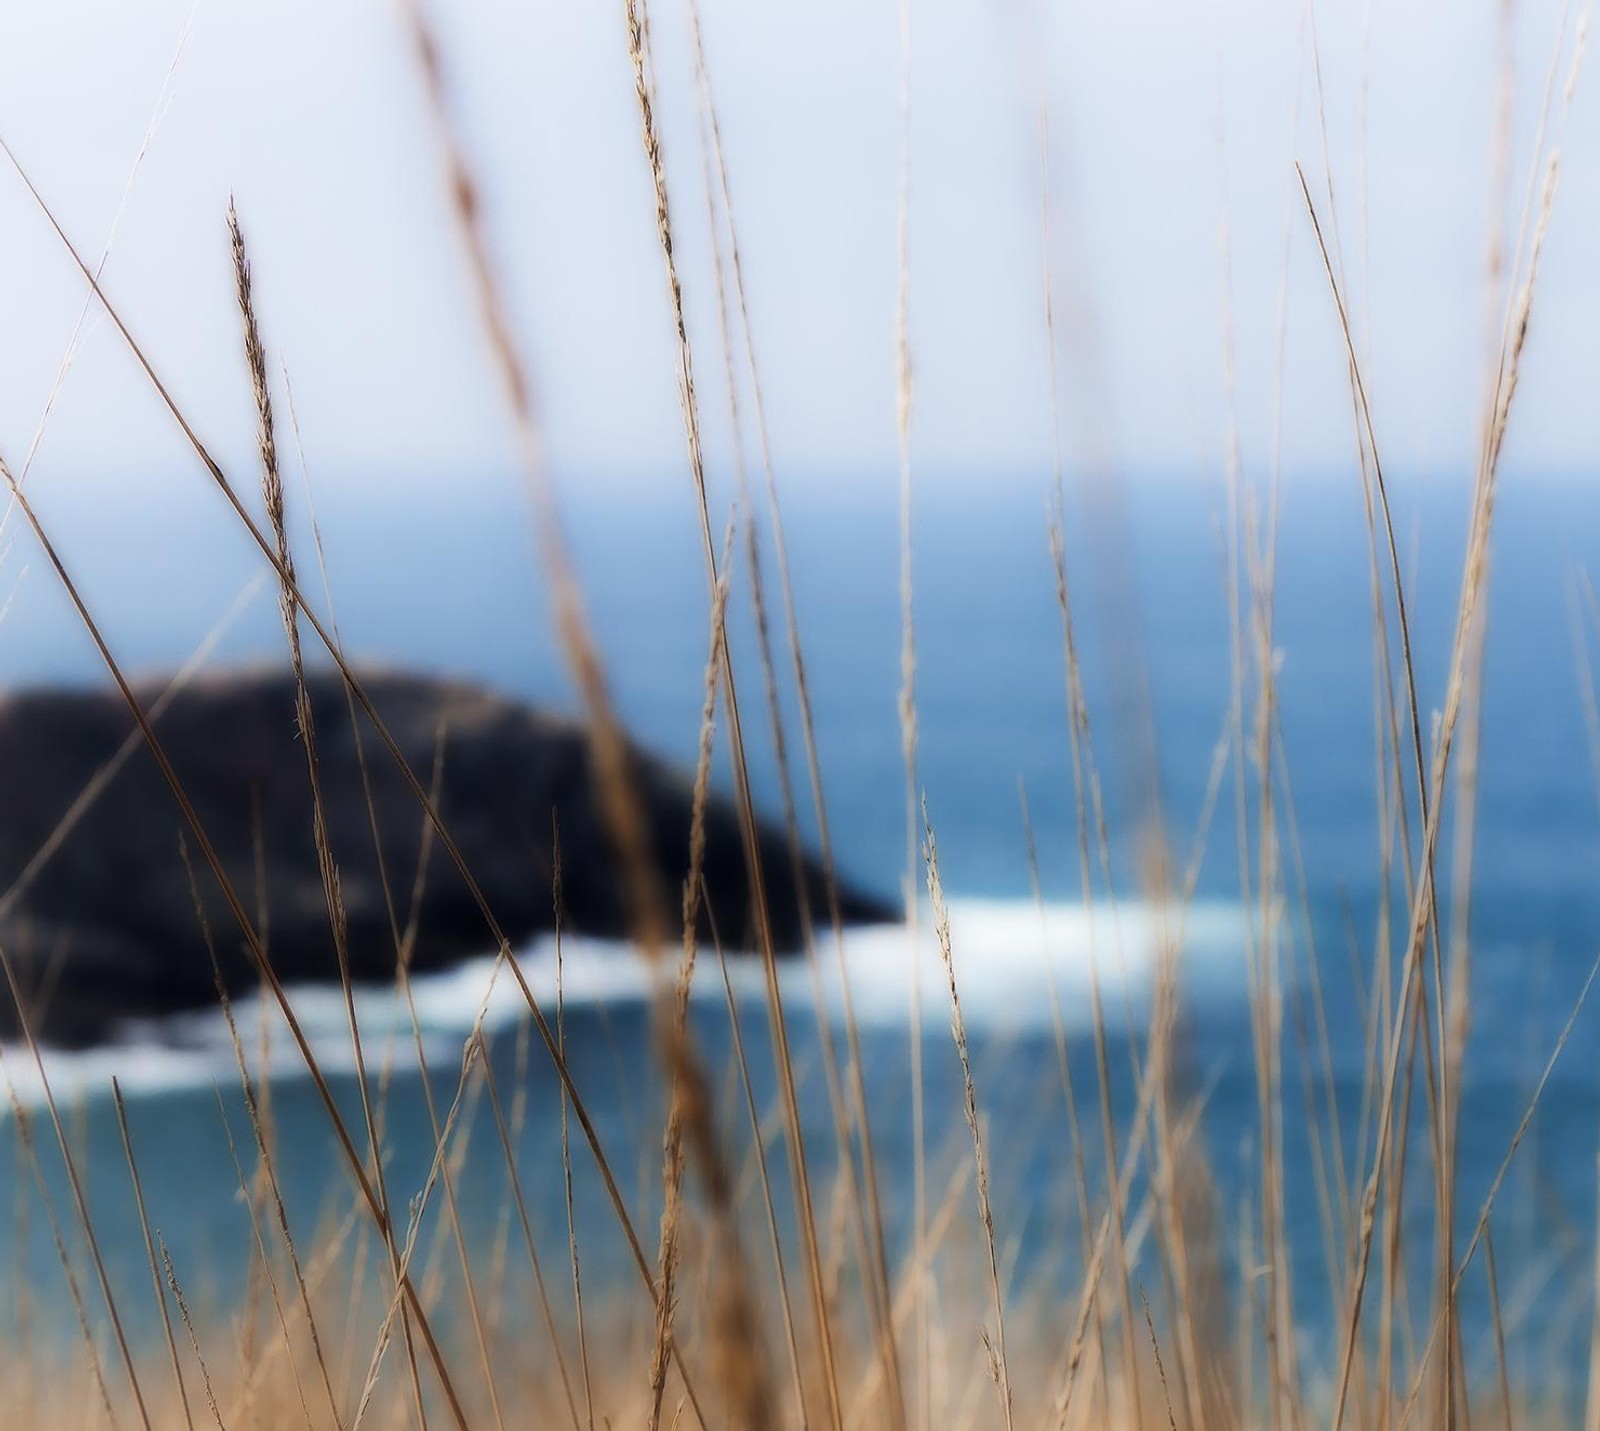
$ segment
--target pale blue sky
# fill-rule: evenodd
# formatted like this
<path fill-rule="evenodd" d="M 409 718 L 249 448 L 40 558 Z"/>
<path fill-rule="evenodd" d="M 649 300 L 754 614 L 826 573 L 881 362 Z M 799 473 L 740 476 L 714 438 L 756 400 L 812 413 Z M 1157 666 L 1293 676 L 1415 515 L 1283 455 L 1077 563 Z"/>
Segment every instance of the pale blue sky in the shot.
<path fill-rule="evenodd" d="M 1134 472 L 1217 473 L 1224 445 L 1222 218 L 1228 223 L 1243 451 L 1258 468 L 1272 448 L 1278 303 L 1286 220 L 1291 238 L 1284 454 L 1294 471 L 1324 473 L 1347 465 L 1353 445 L 1338 335 L 1290 162 L 1302 159 L 1324 204 L 1320 135 L 1300 4 L 1258 0 L 1047 6 L 1024 0 L 913 0 L 913 301 L 919 468 L 976 483 L 1045 470 L 1050 450 L 1041 307 L 1037 95 L 1051 102 L 1058 267 L 1081 301 L 1064 307 L 1075 377 L 1066 396 L 1073 452 L 1106 449 Z M 106 282 L 206 438 L 246 471 L 253 413 L 239 355 L 223 210 L 232 189 L 252 243 L 269 348 L 289 365 L 313 468 L 324 485 L 506 479 L 511 446 L 441 200 L 434 147 L 397 4 L 199 0 L 164 118 L 132 186 Z M 519 324 L 539 385 L 553 466 L 570 482 L 631 488 L 684 481 L 671 335 L 618 2 L 515 5 L 475 1 L 433 5 Z M 791 484 L 893 483 L 898 21 L 893 0 L 778 5 L 702 0 L 780 465 Z M 1479 378 L 1498 6 L 1427 0 L 1372 6 L 1322 3 L 1316 15 L 1339 213 L 1357 316 L 1368 329 L 1379 432 L 1392 466 L 1448 472 L 1469 466 Z M 0 129 L 88 253 L 103 246 L 191 6 L 190 0 L 68 0 L 0 8 Z M 1510 460 L 1529 467 L 1582 469 L 1600 450 L 1599 114 L 1592 75 L 1578 88 Z M 106 323 L 94 323 L 46 433 L 34 476 L 61 501 L 187 465 L 175 435 Z M 15 466 L 26 451 L 82 303 L 82 285 L 14 176 L 0 172 L 0 449 Z M 713 456 L 727 450 L 683 5 L 655 0 L 663 123 Z M 1518 4 L 1513 188 L 1521 202 L 1560 5 Z"/>

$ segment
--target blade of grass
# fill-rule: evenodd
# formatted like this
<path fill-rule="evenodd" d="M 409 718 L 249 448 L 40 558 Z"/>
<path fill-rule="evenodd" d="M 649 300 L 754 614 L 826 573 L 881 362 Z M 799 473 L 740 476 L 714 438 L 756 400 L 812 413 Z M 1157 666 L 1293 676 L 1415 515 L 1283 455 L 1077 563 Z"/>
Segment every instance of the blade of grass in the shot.
<path fill-rule="evenodd" d="M 174 1386 L 187 1428 L 193 1431 L 194 1423 L 183 1375 L 169 1309 L 162 1281 L 161 1271 L 149 1222 L 142 1183 L 139 1175 L 127 1122 L 126 1109 L 120 1085 L 114 1077 L 111 1086 L 120 1134 L 129 1170 L 142 1238 L 151 1270 L 154 1290 L 170 1360 Z"/>
<path fill-rule="evenodd" d="M 1007 1431 L 1013 1427 L 1013 1399 L 1007 1354 L 1004 1309 L 990 1192 L 988 1163 L 981 1129 L 966 1032 L 959 999 L 948 916 L 943 893 L 935 838 L 924 795 L 922 806 L 925 835 L 924 854 L 933 919 L 951 997 L 951 1029 L 963 1074 L 966 1119 L 972 1136 L 979 1215 L 987 1248 L 997 1345 L 998 1387 Z"/>
<path fill-rule="evenodd" d="M 231 198 L 227 215 L 238 305 L 242 321 L 244 346 L 258 418 L 257 433 L 264 503 L 283 577 L 280 605 L 296 692 L 296 722 L 305 756 L 312 804 L 313 843 L 328 915 L 355 1068 L 356 1082 L 368 1136 L 368 1151 L 392 1269 L 398 1267 L 386 1173 L 380 1145 L 350 969 L 347 928 L 339 876 L 328 835 L 316 730 L 306 681 L 298 618 L 294 596 L 295 570 L 287 533 L 284 490 L 278 463 L 275 425 L 265 352 L 253 298 L 253 277 L 244 234 Z M 426 1427 L 427 1419 L 409 1309 L 402 1307 L 402 1332 L 418 1425 Z M 471 1303 L 497 1423 L 501 1423 L 475 1296 Z"/>

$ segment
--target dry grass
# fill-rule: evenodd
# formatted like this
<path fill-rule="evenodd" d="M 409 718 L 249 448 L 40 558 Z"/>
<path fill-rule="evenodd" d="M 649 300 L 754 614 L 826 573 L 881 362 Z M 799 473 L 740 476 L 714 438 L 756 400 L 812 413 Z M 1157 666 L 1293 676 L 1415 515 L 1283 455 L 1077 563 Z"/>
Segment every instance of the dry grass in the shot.
<path fill-rule="evenodd" d="M 401 756 L 342 652 L 337 629 L 308 603 L 290 547 L 273 414 L 274 392 L 238 216 L 229 212 L 244 352 L 259 417 L 264 529 L 202 444 L 91 270 L 57 234 L 277 578 L 311 792 L 319 863 L 355 1067 L 353 1124 L 274 970 L 261 925 L 230 882 L 161 744 L 21 481 L 0 473 L 116 682 L 139 728 L 136 737 L 74 805 L 71 824 L 142 740 L 162 767 L 201 863 L 219 883 L 272 1006 L 296 1044 L 350 1181 L 314 1228 L 296 1225 L 283 1192 L 294 1154 L 224 997 L 251 1138 L 242 1155 L 229 1128 L 242 1206 L 251 1220 L 243 1295 L 211 1299 L 207 1268 L 181 1267 L 150 1221 L 140 1151 L 119 1087 L 112 1089 L 146 1292 L 118 1286 L 102 1251 L 79 1148 L 26 1022 L 27 999 L 0 948 L 39 1081 L 51 1144 L 10 1086 L 19 1161 L 44 1208 L 79 1336 L 58 1347 L 37 1332 L 37 1298 L 20 1274 L 0 1423 L 12 1426 L 1179 1427 L 1557 1424 L 1558 1413 L 1532 1388 L 1518 1387 L 1493 1217 L 1507 1177 L 1600 967 L 1598 960 L 1541 1070 L 1469 1232 L 1459 1214 L 1462 1084 L 1469 1066 L 1470 934 L 1468 927 L 1488 557 L 1505 444 L 1560 172 L 1543 124 L 1511 260 L 1496 233 L 1485 263 L 1492 323 L 1478 465 L 1443 707 L 1426 740 L 1402 558 L 1336 220 L 1332 171 L 1297 186 L 1345 355 L 1368 532 L 1384 912 L 1396 900 L 1404 932 L 1397 950 L 1385 919 L 1362 977 L 1368 1039 L 1353 1166 L 1348 1110 L 1341 1116 L 1316 950 L 1304 986 L 1286 973 L 1297 935 L 1290 909 L 1309 901 L 1275 687 L 1276 479 L 1263 504 L 1231 455 L 1228 549 L 1234 695 L 1198 829 L 1169 830 L 1155 785 L 1155 729 L 1143 675 L 1129 686 L 1140 697 L 1137 728 L 1104 739 L 1081 663 L 1066 523 L 1055 276 L 1047 256 L 1041 292 L 1056 448 L 1049 556 L 1055 565 L 1082 900 L 1118 909 L 1112 828 L 1100 763 L 1120 757 L 1136 772 L 1141 867 L 1136 878 L 1160 929 L 1148 1023 L 1121 1040 L 1102 995 L 1099 922 L 1090 920 L 1093 1089 L 1076 1087 L 1059 1003 L 1053 1008 L 1064 1126 L 995 1126 L 969 1042 L 928 797 L 920 785 L 911 518 L 910 6 L 902 2 L 901 191 L 894 357 L 901 492 L 901 721 L 906 776 L 907 885 L 912 939 L 919 901 L 909 897 L 925 875 L 948 994 L 969 1152 L 928 1148 L 925 1060 L 939 1055 L 922 1036 L 920 990 L 910 1008 L 910 1245 L 891 1257 L 857 1024 L 845 980 L 843 1044 L 823 1024 L 822 1060 L 837 1170 L 830 1191 L 807 1155 L 804 1076 L 788 1041 L 728 633 L 742 535 L 763 688 L 775 748 L 787 752 L 783 653 L 797 701 L 841 971 L 844 969 L 833 851 L 723 140 L 698 15 L 691 4 L 702 156 L 740 505 L 722 524 L 713 512 L 644 0 L 624 0 L 630 65 L 675 338 L 691 493 L 700 519 L 707 579 L 707 657 L 689 867 L 684 889 L 665 891 L 544 462 L 534 386 L 509 323 L 475 185 L 452 123 L 445 63 L 424 15 L 408 9 L 423 82 L 444 158 L 445 190 L 532 494 L 560 640 L 584 704 L 605 824 L 624 874 L 634 936 L 654 972 L 653 1034 L 668 1092 L 660 1128 L 659 1225 L 653 1258 L 571 1068 L 561 995 L 552 1022 L 535 995 L 436 808 L 439 769 L 429 784 L 402 763 L 424 831 L 466 878 L 502 972 L 517 983 L 529 1010 L 510 1090 L 481 1011 L 449 1079 L 430 1060 L 409 982 L 410 930 L 374 825 L 426 1127 L 390 1121 L 395 1064 L 370 1067 L 345 949 L 339 870 L 327 844 L 316 735 L 305 690 L 304 632 L 344 673 L 358 743 L 375 738 L 377 760 Z M 1204 1137 L 1208 1102 L 1184 1072 L 1179 966 L 1201 852 L 1231 764 L 1247 934 L 1259 1171 L 1245 1207 L 1221 1207 Z M 763 1109 L 719 940 L 734 1057 L 720 1098 L 688 1017 L 704 955 L 701 827 L 718 733 L 728 744 L 761 943 L 776 1108 Z M 1041 1137 L 1064 1139 L 1072 1173 L 1061 1191 L 1074 1221 L 1059 1258 L 1075 1271 L 1018 1274 L 996 1164 Z M 569 1300 L 546 1273 L 521 1150 L 530 1026 L 557 1074 Z M 1289 1206 L 1289 1120 L 1303 1117 L 1327 1267 L 1326 1288 L 1297 1286 Z M 486 1251 L 472 1235 L 461 1184 L 480 1103 L 489 1113 L 503 1175 L 499 1233 Z M 576 1205 L 575 1160 L 592 1159 L 619 1242 L 636 1274 L 597 1285 L 583 1278 L 593 1233 Z M 775 652 L 750 492 L 741 383 L 750 407 L 776 557 L 786 653 Z M 1468 1367 L 1461 1313 L 1468 1276 L 1486 1278 L 1495 1374 Z M 1545 111 L 1560 139 L 1581 65 L 1580 25 L 1564 74 L 1552 63 Z M 394 1140 L 421 1138 L 429 1166 L 420 1187 L 391 1186 Z M 1314 1356 L 1300 1339 L 1303 1306 L 1326 1296 L 1338 1344 Z M 1416 1276 L 1407 1180 L 1428 1179 L 1426 1273 Z M 1040 106 L 1041 211 L 1046 256 L 1051 250 L 1049 116 Z M 784 828 L 799 870 L 801 816 L 784 760 Z M 1586 1424 L 1600 1429 L 1600 1308 Z M 792 1213 L 780 1209 L 770 1158 L 780 1154 L 792 1181 Z M 1509 185 L 1507 121 L 1496 128 L 1496 185 Z M 1450 900 L 1441 897 L 1438 846 L 1453 831 Z M 1579 1298 L 1595 1299 L 1600 1265 L 1579 1270 Z M 560 829 L 553 889 L 561 967 Z M 1191 833 L 1196 851 L 1185 871 L 1170 853 Z M 805 929 L 817 990 L 825 950 Z M 796 1313 L 789 1275 L 805 1280 L 805 1314 Z M 59 1161 L 69 1196 L 58 1198 L 46 1169 Z"/>

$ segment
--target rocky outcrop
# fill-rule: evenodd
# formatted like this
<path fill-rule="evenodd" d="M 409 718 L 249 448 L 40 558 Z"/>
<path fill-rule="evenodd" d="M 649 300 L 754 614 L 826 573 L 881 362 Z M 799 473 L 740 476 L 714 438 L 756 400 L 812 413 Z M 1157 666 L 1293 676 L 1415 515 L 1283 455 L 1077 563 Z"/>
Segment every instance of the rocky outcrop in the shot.
<path fill-rule="evenodd" d="M 34 1029 L 46 1042 L 81 1043 L 105 1037 L 121 1021 L 215 1004 L 215 966 L 231 992 L 256 988 L 258 975 L 217 880 L 201 859 L 165 779 L 117 692 L 36 689 L 0 697 L 0 943 L 10 956 Z M 580 933 L 616 937 L 626 933 L 623 892 L 598 813 L 581 726 L 466 683 L 375 672 L 362 682 L 423 785 L 437 784 L 439 811 L 507 937 L 516 942 L 553 927 L 552 816 L 560 832 L 564 925 Z M 159 716 L 157 734 L 228 875 L 263 935 L 273 964 L 284 983 L 338 979 L 329 919 L 313 838 L 312 799 L 290 675 L 254 673 L 202 678 L 181 690 Z M 338 869 L 353 977 L 362 982 L 393 980 L 396 970 L 395 922 L 412 933 L 411 969 L 433 970 L 493 949 L 482 914 L 459 873 L 426 829 L 419 803 L 364 717 L 359 750 L 340 676 L 312 673 L 308 682 L 330 846 Z M 707 923 L 730 949 L 754 944 L 749 880 L 737 813 L 730 801 L 713 796 L 706 818 Z M 655 861 L 674 912 L 689 863 L 691 786 L 685 773 L 637 750 L 633 758 Z M 822 872 L 810 859 L 798 890 L 785 835 L 762 827 L 759 846 L 775 943 L 786 952 L 802 943 L 802 907 L 827 922 Z M 897 917 L 892 907 L 846 887 L 839 892 L 846 922 L 879 922 Z M 0 1037 L 17 1032 L 16 1003 L 0 985 Z M 164 689 L 153 684 L 137 692 L 148 711 Z"/>

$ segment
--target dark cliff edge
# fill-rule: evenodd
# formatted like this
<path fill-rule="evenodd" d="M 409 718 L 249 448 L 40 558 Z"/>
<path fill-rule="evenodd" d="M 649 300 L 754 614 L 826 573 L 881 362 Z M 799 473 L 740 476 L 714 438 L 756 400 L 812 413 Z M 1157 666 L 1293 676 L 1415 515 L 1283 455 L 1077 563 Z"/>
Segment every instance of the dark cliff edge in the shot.
<path fill-rule="evenodd" d="M 10 957 L 33 1030 L 44 1043 L 83 1044 L 109 1037 L 120 1023 L 216 1004 L 213 955 L 229 994 L 258 988 L 258 976 L 239 928 L 124 700 L 115 692 L 35 689 L 0 696 L 0 944 Z M 513 944 L 553 928 L 553 819 L 560 828 L 563 927 L 598 937 L 627 933 L 624 893 L 598 813 L 581 726 L 468 683 L 397 673 L 371 673 L 362 682 L 421 784 L 437 787 L 437 808 L 494 915 Z M 155 724 L 158 737 L 284 983 L 338 980 L 338 971 L 314 843 L 311 793 L 290 675 L 256 672 L 199 678 L 176 694 Z M 396 974 L 395 922 L 413 934 L 411 969 L 421 973 L 493 951 L 493 940 L 466 883 L 426 827 L 420 804 L 364 716 L 359 751 L 340 676 L 320 671 L 307 677 L 327 826 L 345 912 L 351 973 L 360 983 L 391 982 Z M 740 820 L 731 801 L 713 794 L 706 810 L 704 934 L 714 930 L 729 950 L 754 948 L 757 936 Z M 688 866 L 692 789 L 686 773 L 635 748 L 634 769 L 669 914 L 678 916 Z M 786 834 L 763 824 L 757 837 L 773 939 L 781 953 L 802 945 L 806 912 L 820 929 L 832 920 L 820 864 L 807 855 L 799 890 Z M 892 905 L 840 883 L 840 910 L 845 923 L 883 923 L 900 917 Z M 20 1032 L 15 1000 L 0 984 L 0 1038 Z M 136 692 L 148 711 L 164 689 L 152 683 Z"/>

